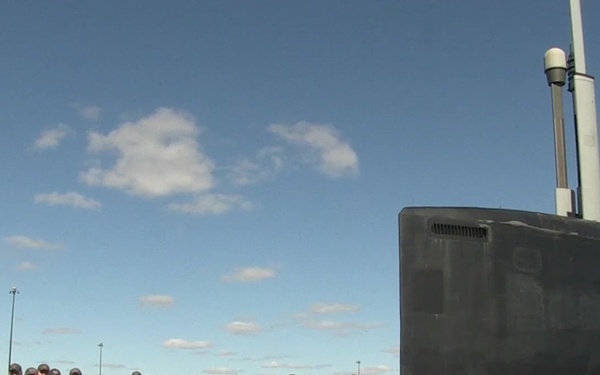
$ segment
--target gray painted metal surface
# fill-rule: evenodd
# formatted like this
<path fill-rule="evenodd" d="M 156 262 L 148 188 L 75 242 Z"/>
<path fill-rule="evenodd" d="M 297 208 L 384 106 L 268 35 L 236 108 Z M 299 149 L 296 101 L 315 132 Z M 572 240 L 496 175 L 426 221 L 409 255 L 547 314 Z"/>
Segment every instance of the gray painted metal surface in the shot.
<path fill-rule="evenodd" d="M 470 208 L 406 208 L 399 215 L 400 238 L 401 336 L 401 375 L 579 375 L 600 374 L 600 223 L 545 214 L 510 210 Z"/>

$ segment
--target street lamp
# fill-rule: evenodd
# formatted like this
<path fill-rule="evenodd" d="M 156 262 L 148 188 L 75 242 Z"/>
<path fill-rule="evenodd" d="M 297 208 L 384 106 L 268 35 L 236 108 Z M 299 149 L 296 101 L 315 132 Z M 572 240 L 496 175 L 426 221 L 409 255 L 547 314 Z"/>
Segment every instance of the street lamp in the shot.
<path fill-rule="evenodd" d="M 10 329 L 9 344 L 8 363 L 8 367 L 10 368 L 12 357 L 12 339 L 13 335 L 14 317 L 15 302 L 16 296 L 19 292 L 17 288 L 18 287 L 14 287 L 10 290 L 9 294 L 12 294 L 12 303 L 11 320 Z"/>
<path fill-rule="evenodd" d="M 358 368 L 357 375 L 360 375 L 360 365 L 361 363 L 359 359 L 356 363 L 357 363 Z"/>
<path fill-rule="evenodd" d="M 100 349 L 99 360 L 99 375 L 102 375 L 102 355 L 103 343 L 101 343 L 97 345 Z"/>

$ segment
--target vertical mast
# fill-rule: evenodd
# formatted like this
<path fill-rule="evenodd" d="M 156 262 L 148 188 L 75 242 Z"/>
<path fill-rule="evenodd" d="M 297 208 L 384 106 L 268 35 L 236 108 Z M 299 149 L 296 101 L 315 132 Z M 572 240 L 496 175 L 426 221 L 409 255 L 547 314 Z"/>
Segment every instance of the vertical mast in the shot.
<path fill-rule="evenodd" d="M 562 216 L 575 216 L 576 213 L 572 191 L 568 187 L 567 161 L 566 152 L 566 145 L 564 131 L 564 117 L 562 93 L 562 88 L 566 82 L 567 65 L 565 52 L 558 48 L 551 48 L 544 54 L 544 65 L 548 83 L 551 88 L 552 100 L 552 107 L 554 128 L 555 148 L 556 182 L 556 214 Z"/>
<path fill-rule="evenodd" d="M 581 10 L 581 0 L 570 0 L 572 31 L 572 51 L 574 62 L 574 70 L 572 74 L 574 111 L 576 131 L 576 137 L 580 187 L 580 201 L 581 213 L 584 219 L 596 221 L 600 221 L 600 153 L 599 155 L 597 120 L 595 98 L 595 86 L 594 77 L 587 74 L 586 68 Z"/>

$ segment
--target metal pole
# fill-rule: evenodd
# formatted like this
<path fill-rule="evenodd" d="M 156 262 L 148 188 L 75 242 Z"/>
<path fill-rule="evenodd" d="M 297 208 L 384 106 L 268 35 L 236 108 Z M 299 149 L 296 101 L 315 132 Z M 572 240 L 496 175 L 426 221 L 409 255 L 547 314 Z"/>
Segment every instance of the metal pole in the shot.
<path fill-rule="evenodd" d="M 98 344 L 98 345 L 100 349 L 99 362 L 99 375 L 102 375 L 102 355 L 103 343 Z"/>
<path fill-rule="evenodd" d="M 12 294 L 12 305 L 11 318 L 10 329 L 9 344 L 8 363 L 8 367 L 9 369 L 11 364 L 12 358 L 12 342 L 13 338 L 14 316 L 15 304 L 16 294 L 20 292 L 18 291 L 17 287 L 13 287 L 9 293 L 10 294 Z"/>
<path fill-rule="evenodd" d="M 556 211 L 557 215 L 566 216 L 575 216 L 577 212 L 575 205 L 574 195 L 568 186 L 566 147 L 564 128 L 564 112 L 562 92 L 562 87 L 556 84 L 552 84 L 551 87 L 554 124 L 555 145 L 556 181 Z"/>
<path fill-rule="evenodd" d="M 564 130 L 564 115 L 562 91 L 561 85 L 553 84 L 551 86 L 552 101 L 554 124 L 556 159 L 556 183 L 558 188 L 568 188 L 567 171 L 566 146 Z"/>
<path fill-rule="evenodd" d="M 572 191 L 568 187 L 566 145 L 564 131 L 564 113 L 562 93 L 562 87 L 566 84 L 567 68 L 566 54 L 560 48 L 550 48 L 544 55 L 544 67 L 548 84 L 551 88 L 553 121 L 554 127 L 555 151 L 556 179 L 556 214 L 562 216 L 574 216 L 576 212 Z"/>
<path fill-rule="evenodd" d="M 581 7 L 581 0 L 570 0 L 570 5 L 572 29 L 572 50 L 574 61 L 574 68 L 570 75 L 572 80 L 576 136 L 580 186 L 580 201 L 581 213 L 584 219 L 596 221 L 600 221 L 600 157 L 598 141 L 597 119 L 595 101 L 595 86 L 594 77 L 587 74 L 585 57 Z"/>
<path fill-rule="evenodd" d="M 357 375 L 360 375 L 360 364 L 361 364 L 360 360 L 356 362 L 358 366 L 358 368 Z"/>

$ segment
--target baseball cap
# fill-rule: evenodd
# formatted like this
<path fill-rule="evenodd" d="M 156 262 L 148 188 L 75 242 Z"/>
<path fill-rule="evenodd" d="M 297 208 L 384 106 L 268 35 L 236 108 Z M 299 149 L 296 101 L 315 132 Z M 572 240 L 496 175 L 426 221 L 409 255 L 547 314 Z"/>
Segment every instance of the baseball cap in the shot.
<path fill-rule="evenodd" d="M 75 368 L 71 369 L 69 374 L 72 375 L 82 375 L 81 370 L 78 369 L 78 368 Z"/>
<path fill-rule="evenodd" d="M 10 365 L 9 370 L 10 373 L 14 373 L 16 372 L 20 374 L 21 372 L 22 374 L 22 369 L 20 365 L 16 363 L 14 363 Z"/>
<path fill-rule="evenodd" d="M 36 368 L 32 367 L 29 368 L 28 367 L 25 373 L 25 375 L 37 375 L 37 371 Z"/>
<path fill-rule="evenodd" d="M 49 372 L 50 370 L 50 369 L 48 365 L 49 364 L 43 363 L 38 366 L 37 371 L 42 372 Z"/>

